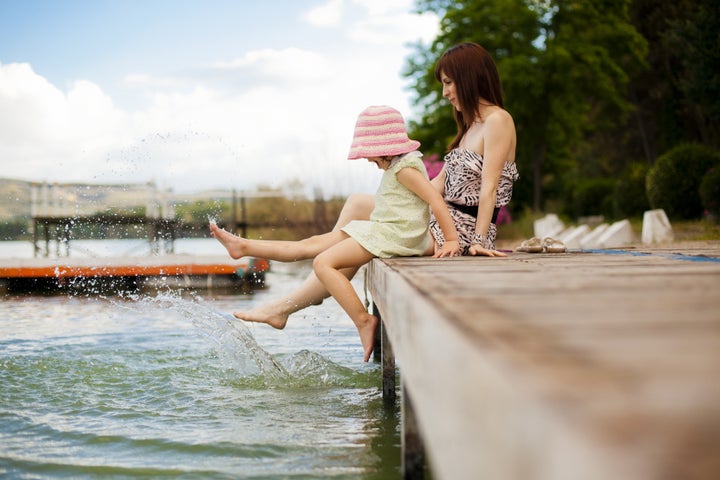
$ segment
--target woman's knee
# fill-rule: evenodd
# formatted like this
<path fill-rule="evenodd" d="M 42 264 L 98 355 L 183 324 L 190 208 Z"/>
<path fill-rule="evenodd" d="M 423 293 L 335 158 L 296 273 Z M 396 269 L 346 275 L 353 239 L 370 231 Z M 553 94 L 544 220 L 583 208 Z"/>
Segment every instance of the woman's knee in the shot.
<path fill-rule="evenodd" d="M 374 195 L 368 194 L 362 194 L 356 193 L 350 195 L 346 201 L 345 206 L 349 210 L 355 212 L 370 213 L 374 207 Z"/>
<path fill-rule="evenodd" d="M 346 200 L 340 213 L 335 229 L 338 229 L 343 227 L 353 220 L 368 220 L 372 211 L 374 208 L 374 196 L 369 194 L 359 194 L 351 194 Z"/>
<path fill-rule="evenodd" d="M 327 249 L 343 240 L 347 235 L 341 232 L 333 231 L 324 234 L 314 235 L 298 241 L 297 244 L 298 250 L 303 258 L 313 258 Z"/>

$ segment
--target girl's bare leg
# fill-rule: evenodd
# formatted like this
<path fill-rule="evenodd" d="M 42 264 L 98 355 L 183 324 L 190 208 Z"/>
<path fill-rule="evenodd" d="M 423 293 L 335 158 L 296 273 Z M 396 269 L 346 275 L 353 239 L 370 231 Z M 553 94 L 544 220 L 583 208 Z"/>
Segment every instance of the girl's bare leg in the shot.
<path fill-rule="evenodd" d="M 314 272 L 311 272 L 301 286 L 286 296 L 270 303 L 245 312 L 235 312 L 234 316 L 242 320 L 265 323 L 279 329 L 284 328 L 290 315 L 312 305 L 317 305 L 330 296 L 326 287 L 319 281 Z M 365 194 L 353 194 L 348 197 L 339 216 L 333 231 L 337 231 L 353 220 L 369 220 L 371 212 L 374 208 L 374 196 Z M 344 275 L 349 279 L 353 278 L 358 268 L 342 269 Z M 238 237 L 227 232 L 232 238 L 227 243 L 232 246 Z M 221 241 L 227 247 L 230 254 L 230 248 Z"/>
<path fill-rule="evenodd" d="M 246 312 L 239 311 L 232 313 L 236 318 L 252 322 L 265 323 L 277 329 L 283 329 L 286 325 L 289 315 L 312 305 L 319 305 L 326 298 L 330 295 L 325 286 L 321 283 L 313 272 L 311 272 L 300 287 L 295 290 L 288 295 L 279 299 Z M 350 279 L 356 274 L 357 268 L 342 269 L 343 275 Z"/>
<path fill-rule="evenodd" d="M 339 230 L 320 235 L 316 235 L 299 241 L 285 241 L 248 239 L 237 236 L 220 228 L 215 223 L 210 223 L 211 235 L 217 239 L 226 249 L 232 258 L 237 259 L 247 255 L 277 261 L 289 262 L 313 258 L 319 253 L 349 237 Z"/>
<path fill-rule="evenodd" d="M 367 363 L 373 350 L 375 331 L 378 322 L 378 318 L 366 311 L 365 307 L 348 278 L 343 274 L 342 269 L 353 266 L 358 268 L 375 257 L 354 240 L 349 238 L 318 255 L 313 262 L 315 274 L 354 322 L 359 334 L 364 353 L 363 361 Z"/>

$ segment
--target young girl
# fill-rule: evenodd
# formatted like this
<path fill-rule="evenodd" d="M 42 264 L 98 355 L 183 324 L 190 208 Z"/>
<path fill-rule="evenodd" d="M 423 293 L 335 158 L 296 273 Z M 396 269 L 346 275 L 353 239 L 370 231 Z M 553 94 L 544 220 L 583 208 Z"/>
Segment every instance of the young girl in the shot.
<path fill-rule="evenodd" d="M 368 220 L 353 220 L 341 229 L 297 241 L 253 240 L 235 236 L 210 223 L 211 234 L 225 246 L 231 257 L 254 256 L 279 261 L 292 261 L 314 258 L 313 269 L 317 278 L 353 320 L 359 333 L 364 352 L 364 361 L 367 362 L 372 352 L 378 319 L 367 311 L 350 282 L 348 272 L 354 273 L 358 268 L 376 257 L 432 255 L 436 257 L 453 256 L 459 249 L 458 234 L 443 198 L 430 182 L 423 164 L 418 142 L 408 138 L 403 118 L 397 110 L 387 106 L 372 106 L 364 110 L 358 117 L 348 159 L 364 158 L 385 171 L 375 197 L 375 205 Z M 436 250 L 428 232 L 430 214 L 428 204 L 444 237 L 444 244 Z"/>

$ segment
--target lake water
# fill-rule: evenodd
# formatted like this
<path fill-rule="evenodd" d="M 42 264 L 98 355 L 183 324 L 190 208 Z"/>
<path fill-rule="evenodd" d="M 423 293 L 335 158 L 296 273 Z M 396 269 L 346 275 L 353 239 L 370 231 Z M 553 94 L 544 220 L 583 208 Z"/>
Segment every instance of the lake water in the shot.
<path fill-rule="evenodd" d="M 185 293 L 172 290 L 134 295 L 20 295 L 3 297 L 0 312 L 0 478 L 129 478 L 377 479 L 396 478 L 400 475 L 399 412 L 385 407 L 381 397 L 381 377 L 379 364 L 362 362 L 362 350 L 353 324 L 333 299 L 293 315 L 284 331 L 233 320 L 229 313 L 237 309 L 249 309 L 282 295 L 299 284 L 311 268 L 310 263 L 273 264 L 266 278 L 267 287 L 248 294 Z M 72 255 L 142 255 L 147 245 L 141 240 L 74 241 Z M 177 240 L 177 253 L 225 253 L 214 239 Z M 31 244 L 25 242 L 0 242 L 0 258 L 32 256 Z M 362 274 L 353 283 L 362 293 Z"/>

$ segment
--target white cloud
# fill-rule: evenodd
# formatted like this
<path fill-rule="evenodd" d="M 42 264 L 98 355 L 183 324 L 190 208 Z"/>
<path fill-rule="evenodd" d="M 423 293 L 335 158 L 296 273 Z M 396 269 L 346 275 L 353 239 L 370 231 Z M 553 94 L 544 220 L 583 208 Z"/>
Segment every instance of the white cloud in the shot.
<path fill-rule="evenodd" d="M 438 20 L 434 14 L 425 14 L 421 15 L 405 13 L 396 13 L 388 15 L 369 17 L 353 24 L 348 34 L 351 39 L 357 42 L 363 42 L 380 45 L 389 45 L 396 44 L 399 38 L 405 39 L 403 43 L 420 40 L 428 42 L 437 36 Z"/>
<path fill-rule="evenodd" d="M 439 23 L 437 15 L 429 12 L 421 15 L 411 12 L 413 0 L 329 0 L 328 2 L 309 11 L 304 17 L 306 21 L 312 25 L 320 27 L 340 27 L 342 18 L 349 15 L 343 14 L 354 5 L 364 12 L 362 16 L 352 16 L 346 27 L 348 38 L 357 43 L 368 43 L 376 45 L 397 45 L 399 40 L 403 43 L 411 41 L 421 40 L 426 42 L 432 40 L 437 34 Z"/>
<path fill-rule="evenodd" d="M 358 169 L 356 162 L 345 161 L 355 116 L 361 109 L 357 101 L 346 101 L 348 91 L 302 82 L 292 89 L 258 85 L 248 90 L 227 92 L 199 86 L 187 92 L 174 92 L 161 89 L 154 93 L 148 106 L 136 112 L 119 111 L 98 86 L 86 81 L 78 81 L 65 93 L 34 72 L 28 64 L 0 65 L 0 156 L 3 160 L 3 176 L 47 181 L 144 182 L 153 179 L 162 186 L 187 191 L 216 187 L 250 189 L 259 184 L 275 186 L 297 177 L 310 187 L 319 186 L 328 194 L 345 194 L 356 190 L 373 191 L 377 180 L 370 168 Z M 347 78 L 347 88 L 362 88 Z"/>
<path fill-rule="evenodd" d="M 290 79 L 293 83 L 301 80 L 312 81 L 327 77 L 331 73 L 332 69 L 327 60 L 317 53 L 292 47 L 281 50 L 266 49 L 248 52 L 242 57 L 230 61 L 216 62 L 210 66 L 214 69 L 228 71 L 232 70 L 241 72 L 241 74 L 266 81 L 286 80 Z"/>
<path fill-rule="evenodd" d="M 381 16 L 393 12 L 406 12 L 410 10 L 413 4 L 413 0 L 352 0 L 354 4 L 364 7 L 368 12 L 370 16 Z"/>
<path fill-rule="evenodd" d="M 128 139 L 131 134 L 124 128 L 126 115 L 114 107 L 111 99 L 102 92 L 98 86 L 86 81 L 76 81 L 65 94 L 41 76 L 36 74 L 28 64 L 9 64 L 0 66 L 0 156 L 3 160 L 4 176 L 10 172 L 17 177 L 34 178 L 40 175 L 63 177 L 70 175 L 82 176 L 87 170 L 81 163 L 82 154 L 106 151 L 108 145 Z"/>
<path fill-rule="evenodd" d="M 121 109 L 99 85 L 89 80 L 76 80 L 63 90 L 32 70 L 28 63 L 0 64 L 0 156 L 3 168 L 2 176 L 47 181 L 137 182 L 157 181 L 160 186 L 185 191 L 219 188 L 253 189 L 258 184 L 277 186 L 297 178 L 311 189 L 318 186 L 327 194 L 346 194 L 357 191 L 373 192 L 380 173 L 366 162 L 346 160 L 356 115 L 369 104 L 391 104 L 409 116 L 408 96 L 399 73 L 407 51 L 403 43 L 417 38 L 423 33 L 434 36 L 437 25 L 436 17 L 405 14 L 408 2 L 375 2 L 354 0 L 366 16 L 352 15 L 340 31 L 344 48 L 336 49 L 287 47 L 249 50 L 236 57 L 204 65 L 182 65 L 172 75 L 153 75 L 144 71 L 124 75 L 122 84 L 127 90 L 143 92 L 143 102 L 132 109 Z M 338 25 L 351 3 L 332 0 L 306 18 L 315 25 Z"/>
<path fill-rule="evenodd" d="M 165 77 L 154 76 L 142 73 L 136 73 L 132 74 L 128 74 L 124 76 L 122 83 L 125 87 L 132 89 L 163 88 L 174 88 L 182 86 L 184 84 L 178 78 L 174 77 L 164 76 Z"/>
<path fill-rule="evenodd" d="M 329 0 L 326 4 L 313 8 L 302 17 L 311 25 L 323 27 L 329 27 L 338 26 L 342 16 L 342 12 L 344 4 L 343 0 Z"/>

